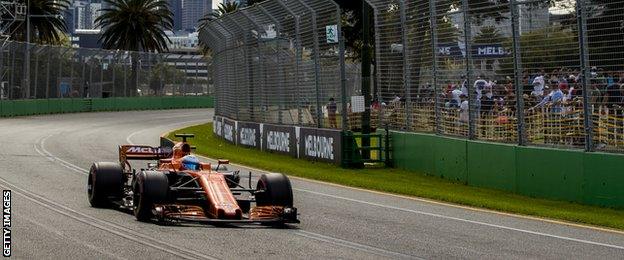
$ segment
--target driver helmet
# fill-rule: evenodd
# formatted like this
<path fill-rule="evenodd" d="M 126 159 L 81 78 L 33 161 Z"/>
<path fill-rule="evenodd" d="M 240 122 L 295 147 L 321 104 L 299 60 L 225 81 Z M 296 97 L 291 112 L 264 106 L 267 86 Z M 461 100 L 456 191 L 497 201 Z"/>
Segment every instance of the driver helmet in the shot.
<path fill-rule="evenodd" d="M 192 155 L 187 155 L 182 158 L 182 165 L 185 169 L 190 170 L 199 170 L 200 162 L 196 156 Z"/>

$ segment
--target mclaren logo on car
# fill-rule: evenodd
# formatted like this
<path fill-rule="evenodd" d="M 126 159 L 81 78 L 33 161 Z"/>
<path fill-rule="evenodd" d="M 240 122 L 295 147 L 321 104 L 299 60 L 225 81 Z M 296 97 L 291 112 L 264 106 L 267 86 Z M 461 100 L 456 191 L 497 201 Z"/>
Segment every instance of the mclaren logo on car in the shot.
<path fill-rule="evenodd" d="M 126 153 L 154 153 L 154 150 L 150 147 L 129 147 L 126 151 Z"/>

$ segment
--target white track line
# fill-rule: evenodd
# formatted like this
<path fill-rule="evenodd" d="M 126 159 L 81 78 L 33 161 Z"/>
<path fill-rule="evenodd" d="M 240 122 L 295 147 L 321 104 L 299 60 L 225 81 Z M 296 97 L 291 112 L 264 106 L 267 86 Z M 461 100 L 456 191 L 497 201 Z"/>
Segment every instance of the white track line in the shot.
<path fill-rule="evenodd" d="M 396 207 L 365 201 L 328 194 L 302 189 L 294 188 L 294 190 L 322 196 L 354 202 L 379 207 L 406 212 L 440 218 L 457 221 L 486 226 L 502 229 L 519 232 L 541 236 L 560 239 L 570 241 L 606 247 L 616 249 L 624 250 L 624 246 L 621 246 L 603 243 L 568 237 L 527 230 L 494 224 L 471 220 L 448 216 L 427 212 Z"/>
<path fill-rule="evenodd" d="M 323 193 L 302 189 L 294 188 L 294 190 L 327 197 L 349 201 L 369 205 L 406 212 L 423 215 L 440 218 L 462 222 L 486 226 L 512 231 L 564 240 L 586 244 L 606 247 L 615 249 L 624 250 L 624 246 L 620 246 L 569 237 L 522 229 L 505 226 L 466 219 L 448 216 L 432 213 L 396 207 L 365 201 Z M 73 170 L 78 169 L 82 170 L 85 175 L 88 171 L 54 156 L 44 148 L 45 140 L 51 136 L 49 136 L 42 140 L 42 144 L 41 149 L 52 158 L 62 163 L 62 165 Z M 134 132 L 126 138 L 129 144 L 135 144 L 131 141 L 131 137 L 141 132 L 149 129 L 149 128 Z M 358 244 L 363 249 L 371 246 Z M 171 125 L 178 125 L 193 122 L 184 122 Z M 311 234 L 315 234 L 319 236 L 325 236 L 323 235 L 305 231 Z M 356 244 L 358 243 L 350 242 Z"/>
<path fill-rule="evenodd" d="M 0 179 L 0 183 L 3 183 L 6 187 L 10 188 L 23 197 L 48 209 L 83 223 L 97 228 L 138 243 L 149 246 L 153 248 L 161 250 L 182 258 L 189 259 L 218 259 L 194 251 L 178 247 L 170 244 L 164 243 L 130 229 L 99 219 L 93 217 L 79 212 L 41 196 L 18 187 L 1 178 Z M 163 244 L 173 249 L 167 248 L 157 244 Z"/>
<path fill-rule="evenodd" d="M 587 244 L 601 246 L 615 249 L 624 250 L 624 246 L 622 246 L 592 241 L 557 235 L 534 231 L 517 228 L 494 224 L 466 219 L 448 216 L 432 213 L 422 211 L 414 210 L 391 206 L 344 197 L 323 193 L 303 189 L 293 188 L 293 190 L 304 192 L 317 195 L 364 204 L 411 213 L 446 219 L 451 220 L 468 223 L 492 227 L 507 230 L 547 237 L 570 241 Z M 251 167 L 236 164 L 231 164 L 242 168 L 253 169 Z M 215 159 L 203 156 L 199 156 L 213 161 Z M 254 169 L 260 171 L 269 172 L 264 170 Z"/>
<path fill-rule="evenodd" d="M 186 121 L 172 124 L 164 125 L 164 127 L 167 127 L 181 125 L 189 125 L 193 123 L 200 122 L 210 122 L 210 120 L 202 119 L 204 120 L 198 120 Z M 134 144 L 131 140 L 131 138 L 140 133 L 144 131 L 150 130 L 152 128 L 148 128 L 140 130 L 139 130 L 132 133 L 126 137 L 126 140 L 128 144 L 134 145 Z"/>
<path fill-rule="evenodd" d="M 359 250 L 378 255 L 383 256 L 389 256 L 394 258 L 399 257 L 399 258 L 414 259 L 425 259 L 419 257 L 386 250 L 380 248 L 369 246 L 354 242 L 345 240 L 323 235 L 320 234 L 298 229 L 300 230 L 294 230 L 293 234 L 304 237 L 336 245 L 353 249 Z"/>
<path fill-rule="evenodd" d="M 302 230 L 295 230 L 295 234 L 301 236 L 319 241 L 354 249 L 363 251 L 383 256 L 390 256 L 406 258 L 419 259 L 417 257 L 396 252 L 385 250 L 381 248 L 374 247 L 367 245 L 349 241 L 331 237 L 316 233 Z M 149 129 L 145 129 L 134 132 L 127 137 L 126 140 L 129 144 L 134 144 L 131 139 L 135 135 L 140 132 L 144 131 Z M 200 157 L 210 159 L 201 155 Z"/>

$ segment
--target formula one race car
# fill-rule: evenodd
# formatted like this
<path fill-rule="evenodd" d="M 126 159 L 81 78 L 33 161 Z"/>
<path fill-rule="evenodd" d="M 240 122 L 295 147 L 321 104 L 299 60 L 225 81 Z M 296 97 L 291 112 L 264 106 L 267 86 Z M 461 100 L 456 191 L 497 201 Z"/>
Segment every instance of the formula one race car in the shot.
<path fill-rule="evenodd" d="M 191 152 L 192 148 L 186 140 L 195 136 L 187 134 L 177 134 L 176 138 L 182 138 L 182 142 L 161 141 L 161 147 L 137 145 L 119 145 L 119 162 L 97 162 L 92 164 L 88 177 L 88 198 L 91 206 L 101 208 L 115 206 L 122 209 L 131 210 L 138 221 L 149 221 L 153 219 L 160 221 L 186 221 L 212 224 L 225 223 L 258 223 L 269 224 L 300 223 L 297 219 L 297 209 L 293 207 L 293 196 L 290 181 L 285 175 L 276 173 L 264 174 L 260 177 L 255 188 L 252 188 L 250 171 L 248 188 L 240 186 L 240 171 L 228 171 L 225 165 L 230 163 L 226 160 L 219 160 L 217 165 L 200 162 Z M 147 163 L 147 168 L 138 170 L 131 167 L 130 160 L 152 160 L 157 162 Z"/>

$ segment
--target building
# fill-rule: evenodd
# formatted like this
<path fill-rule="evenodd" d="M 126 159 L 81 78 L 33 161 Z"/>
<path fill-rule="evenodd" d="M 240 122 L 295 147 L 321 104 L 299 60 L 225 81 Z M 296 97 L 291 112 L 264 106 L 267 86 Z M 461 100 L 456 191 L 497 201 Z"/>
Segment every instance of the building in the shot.
<path fill-rule="evenodd" d="M 81 28 L 84 29 L 96 29 L 97 25 L 96 26 L 95 20 L 101 15 L 102 11 L 101 12 L 102 7 L 101 3 L 90 3 L 85 6 L 85 28 Z"/>
<path fill-rule="evenodd" d="M 176 31 L 182 30 L 182 0 L 168 0 L 168 2 L 170 10 L 173 14 L 173 19 L 174 21 L 173 26 L 173 30 Z"/>
<path fill-rule="evenodd" d="M 71 37 L 70 36 L 72 47 L 99 49 L 103 47 L 99 41 L 101 34 L 101 29 L 76 29 Z"/>
<path fill-rule="evenodd" d="M 206 13 L 212 12 L 212 0 L 181 0 L 182 4 L 181 10 L 182 18 L 182 30 L 192 31 L 196 30 L 198 24 L 198 20 L 202 18 Z"/>
<path fill-rule="evenodd" d="M 237 3 L 239 7 L 245 7 L 247 4 L 247 0 L 225 0 L 222 2 L 226 3 L 224 2 L 235 2 Z"/>

